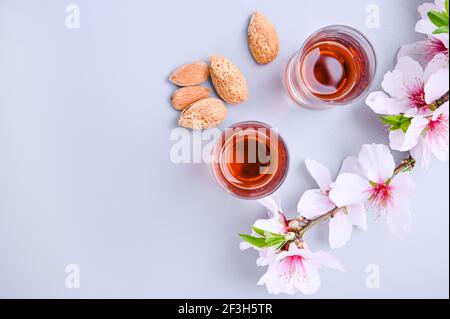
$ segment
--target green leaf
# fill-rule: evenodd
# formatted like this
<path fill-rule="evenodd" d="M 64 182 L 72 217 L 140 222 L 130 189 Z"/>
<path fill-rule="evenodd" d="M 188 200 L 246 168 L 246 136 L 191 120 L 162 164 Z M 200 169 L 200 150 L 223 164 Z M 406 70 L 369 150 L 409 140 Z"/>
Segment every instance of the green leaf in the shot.
<path fill-rule="evenodd" d="M 276 234 L 272 233 L 266 233 L 266 237 L 265 239 L 266 243 L 270 243 L 276 241 L 285 240 L 285 235 Z"/>
<path fill-rule="evenodd" d="M 250 235 L 240 234 L 238 235 L 246 242 L 258 248 L 263 248 L 267 245 L 264 238 L 256 237 Z"/>
<path fill-rule="evenodd" d="M 410 119 L 403 121 L 401 125 L 400 124 L 400 128 L 405 134 L 409 128 L 409 127 L 411 124 L 412 119 L 408 118 Z"/>
<path fill-rule="evenodd" d="M 446 0 L 445 3 L 445 9 L 448 16 L 449 13 L 449 0 Z"/>
<path fill-rule="evenodd" d="M 286 241 L 286 240 L 283 236 L 263 237 L 257 237 L 250 235 L 243 234 L 239 234 L 240 237 L 246 242 L 258 248 L 265 248 L 275 246 L 277 246 Z"/>
<path fill-rule="evenodd" d="M 449 33 L 449 27 L 448 25 L 446 26 L 442 26 L 437 29 L 433 31 L 433 34 L 438 34 Z"/>
<path fill-rule="evenodd" d="M 266 247 L 270 247 L 279 245 L 280 243 L 285 241 L 285 239 L 283 238 L 274 238 L 270 239 L 266 238 L 265 243 L 266 241 Z"/>
<path fill-rule="evenodd" d="M 385 124 L 390 125 L 396 125 L 400 122 L 403 117 L 403 115 L 399 114 L 401 115 L 386 115 L 380 116 L 381 121 Z"/>
<path fill-rule="evenodd" d="M 434 11 L 429 11 L 428 14 L 427 14 L 431 22 L 438 27 L 444 26 L 448 26 L 449 24 L 449 19 L 447 14 L 446 16 L 446 13 Z"/>
<path fill-rule="evenodd" d="M 252 230 L 257 234 L 264 237 L 265 235 L 265 231 L 258 228 L 254 226 L 252 226 Z"/>
<path fill-rule="evenodd" d="M 386 115 L 380 116 L 381 121 L 385 124 L 389 126 L 389 130 L 396 130 L 401 129 L 405 133 L 408 129 L 411 123 L 412 118 L 406 117 L 405 118 L 403 114 L 398 114 L 400 115 Z"/>

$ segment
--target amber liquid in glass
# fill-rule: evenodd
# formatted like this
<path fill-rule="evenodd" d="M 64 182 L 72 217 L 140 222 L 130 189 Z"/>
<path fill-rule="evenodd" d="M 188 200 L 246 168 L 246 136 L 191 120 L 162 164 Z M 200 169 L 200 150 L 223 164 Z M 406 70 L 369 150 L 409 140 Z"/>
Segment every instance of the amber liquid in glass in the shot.
<path fill-rule="evenodd" d="M 376 70 L 376 54 L 369 40 L 359 31 L 350 27 L 341 25 L 335 25 L 322 28 L 311 35 L 305 42 L 299 51 L 290 61 L 286 70 L 286 83 L 288 91 L 292 98 L 302 106 L 313 109 L 326 109 L 338 105 L 344 105 L 355 101 L 362 96 L 372 83 Z"/>
<path fill-rule="evenodd" d="M 238 197 L 252 199 L 261 198 L 269 195 L 275 191 L 282 183 L 287 173 L 288 165 L 288 154 L 286 146 L 284 142 L 278 134 L 262 123 L 258 122 L 244 122 L 234 125 L 229 132 L 224 132 L 220 140 L 215 147 L 213 153 L 214 160 L 212 166 L 215 177 L 219 184 L 226 190 Z"/>
<path fill-rule="evenodd" d="M 226 163 L 227 167 L 224 171 L 228 173 L 232 183 L 239 187 L 243 188 L 252 189 L 266 185 L 271 179 L 275 171 L 271 171 L 271 167 L 276 167 L 277 163 L 277 157 L 270 151 L 270 147 L 266 142 L 265 144 L 259 136 L 245 135 L 243 136 L 236 136 L 234 142 L 226 148 L 224 154 L 228 157 Z"/>
<path fill-rule="evenodd" d="M 356 83 L 356 80 L 362 76 L 357 72 L 361 72 L 357 65 L 358 58 L 354 55 L 359 53 L 340 43 L 331 41 L 324 41 L 315 44 L 309 48 L 302 60 L 300 70 L 303 81 L 313 95 L 323 100 L 336 100 L 345 95 L 352 90 Z"/>

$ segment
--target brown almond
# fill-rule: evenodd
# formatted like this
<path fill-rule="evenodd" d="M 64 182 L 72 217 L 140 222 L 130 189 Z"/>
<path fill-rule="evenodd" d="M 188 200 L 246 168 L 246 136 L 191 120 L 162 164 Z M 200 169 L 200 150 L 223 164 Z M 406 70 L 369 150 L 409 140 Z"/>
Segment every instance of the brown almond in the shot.
<path fill-rule="evenodd" d="M 237 104 L 247 100 L 248 98 L 248 88 L 246 80 L 241 72 L 233 63 L 223 56 L 210 56 L 210 74 L 215 89 L 218 95 L 225 101 L 231 104 Z"/>
<path fill-rule="evenodd" d="M 198 129 L 204 129 L 211 128 L 215 127 L 224 121 L 227 115 L 227 109 L 224 104 L 220 99 L 214 98 L 205 98 L 194 103 L 190 106 L 182 111 L 179 118 L 178 122 L 179 126 L 187 128 Z"/>
<path fill-rule="evenodd" d="M 248 42 L 250 50 L 257 63 L 262 64 L 267 64 L 275 60 L 279 53 L 279 39 L 275 28 L 265 15 L 259 12 L 254 12 L 250 20 L 248 31 Z"/>
<path fill-rule="evenodd" d="M 176 85 L 181 86 L 192 86 L 197 85 L 204 82 L 208 80 L 209 72 L 207 63 L 203 62 L 196 62 L 187 64 L 177 69 L 170 75 L 169 80 Z"/>
<path fill-rule="evenodd" d="M 193 103 L 197 101 L 208 97 L 210 93 L 210 89 L 205 87 L 199 86 L 192 86 L 188 87 L 184 87 L 179 89 L 174 92 L 171 99 L 172 105 L 175 109 L 180 110 L 184 109 Z"/>

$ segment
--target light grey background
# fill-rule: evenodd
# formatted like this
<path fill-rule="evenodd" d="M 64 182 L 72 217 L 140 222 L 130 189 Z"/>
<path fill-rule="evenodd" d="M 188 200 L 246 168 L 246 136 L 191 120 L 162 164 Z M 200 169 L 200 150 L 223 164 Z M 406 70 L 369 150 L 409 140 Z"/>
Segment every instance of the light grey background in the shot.
<path fill-rule="evenodd" d="M 348 24 L 361 30 L 374 42 L 379 58 L 379 69 L 373 89 L 379 89 L 382 75 L 393 66 L 399 45 L 419 39 L 413 30 L 418 17 L 416 8 L 421 1 L 409 0 L 276 1 L 262 0 L 203 1 L 73 0 L 81 8 L 81 30 L 70 30 L 65 27 L 65 7 L 70 1 L 48 0 L 0 0 L 0 297 L 190 297 L 263 298 L 271 296 L 255 283 L 266 269 L 255 267 L 256 252 L 239 252 L 238 232 L 246 232 L 255 220 L 266 215 L 258 203 L 232 198 L 217 186 L 207 165 L 176 165 L 171 162 L 169 134 L 176 125 L 177 112 L 170 107 L 169 98 L 174 88 L 165 78 L 179 65 L 217 53 L 228 57 L 238 65 L 246 76 L 250 87 L 250 100 L 245 104 L 229 107 L 229 116 L 222 128 L 242 120 L 260 120 L 279 128 L 291 152 L 290 172 L 280 191 L 286 211 L 294 215 L 301 192 L 316 186 L 305 171 L 303 160 L 308 157 L 321 161 L 336 173 L 344 156 L 358 153 L 362 144 L 370 142 L 387 143 L 387 134 L 375 115 L 362 102 L 328 111 L 315 112 L 297 107 L 288 97 L 283 86 L 283 74 L 286 63 L 307 36 L 320 27 L 331 24 Z M 429 172 L 418 168 L 413 174 L 418 188 L 412 202 L 414 218 L 412 233 L 403 241 L 395 240 L 383 221 L 371 216 L 370 232 L 356 232 L 348 245 L 334 253 L 346 266 L 347 274 L 324 269 L 322 273 L 323 284 L 316 298 L 449 297 L 449 163 L 435 162 Z M 282 49 L 277 60 L 268 66 L 257 66 L 247 50 L 246 31 L 249 15 L 256 9 L 264 12 L 278 28 Z M 81 289 L 65 288 L 65 265 L 76 263 L 81 267 Z M 381 12 L 381 29 L 367 29 L 365 8 L 370 2 L 379 5 Z M 327 228 L 324 224 L 311 233 L 308 239 L 313 250 L 327 249 Z M 367 290 L 365 267 L 370 264 L 380 265 L 381 288 Z M 300 294 L 292 298 L 306 298 Z"/>

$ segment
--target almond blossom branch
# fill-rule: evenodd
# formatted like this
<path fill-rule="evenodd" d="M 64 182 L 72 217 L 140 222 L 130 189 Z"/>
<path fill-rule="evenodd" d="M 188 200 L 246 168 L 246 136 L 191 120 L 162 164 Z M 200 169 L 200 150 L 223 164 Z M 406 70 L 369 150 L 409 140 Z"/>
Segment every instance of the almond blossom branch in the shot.
<path fill-rule="evenodd" d="M 289 231 L 296 233 L 297 247 L 302 240 L 305 233 L 309 230 L 315 226 L 332 218 L 341 210 L 345 210 L 345 207 L 336 207 L 324 214 L 316 218 L 312 219 L 308 219 L 302 216 L 299 217 L 290 222 L 289 227 Z M 415 168 L 416 160 L 411 156 L 401 161 L 394 171 L 393 177 L 401 173 L 408 172 Z"/>

